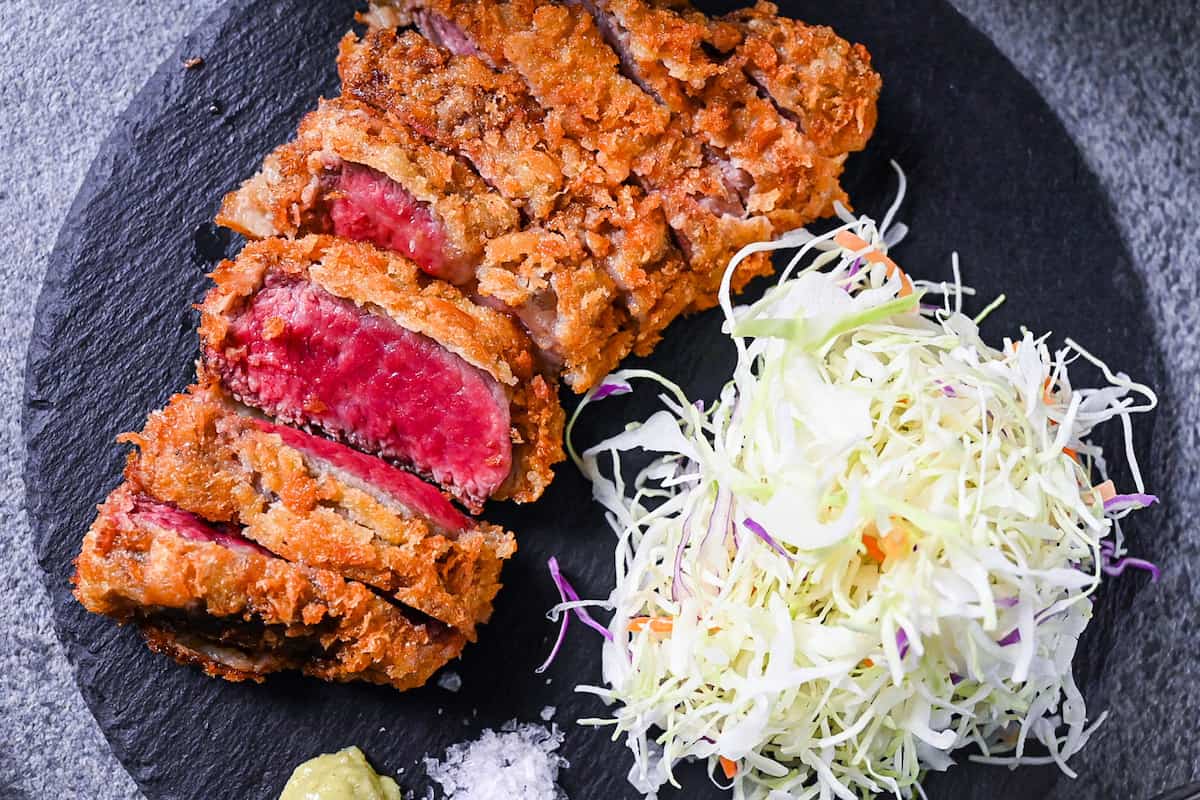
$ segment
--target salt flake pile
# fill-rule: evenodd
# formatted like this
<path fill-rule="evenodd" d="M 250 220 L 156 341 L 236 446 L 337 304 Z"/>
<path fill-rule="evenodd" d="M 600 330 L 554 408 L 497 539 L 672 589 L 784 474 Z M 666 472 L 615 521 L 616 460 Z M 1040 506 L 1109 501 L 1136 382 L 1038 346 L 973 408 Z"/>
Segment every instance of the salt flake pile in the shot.
<path fill-rule="evenodd" d="M 880 226 L 842 211 L 843 226 L 817 238 L 803 231 L 743 251 L 728 270 L 720 298 L 738 358 L 733 378 L 707 409 L 655 372 L 617 372 L 580 405 L 632 390 L 628 381 L 647 378 L 663 387 L 664 411 L 575 457 L 618 536 L 616 586 L 607 603 L 582 601 L 551 563 L 564 602 L 551 612 L 565 624 L 571 613 L 603 633 L 603 687 L 579 687 L 615 704 L 611 717 L 585 721 L 613 727 L 635 754 L 631 782 L 647 795 L 673 778 L 672 766 L 687 757 L 708 761 L 710 777 L 746 800 L 913 795 L 925 770 L 949 767 L 955 750 L 974 743 L 988 764 L 1057 763 L 1063 770 L 1104 716 L 1090 722 L 1070 665 L 1102 575 L 1152 564 L 1126 557 L 1119 519 L 1156 501 L 1145 493 L 1132 445 L 1130 416 L 1156 406 L 1154 393 L 1103 363 L 1070 339 L 1057 351 L 1028 331 L 996 350 L 981 340 L 976 320 L 962 314 L 964 286 L 952 285 L 912 281 L 886 256 L 892 208 Z M 778 284 L 753 306 L 733 308 L 728 278 L 745 253 L 769 249 L 797 251 Z M 1089 438 L 1094 426 L 1114 418 L 1122 424 L 1136 493 L 1118 495 L 1106 477 L 1102 452 Z M 658 456 L 631 484 L 621 476 L 621 454 L 638 448 Z M 1108 386 L 1074 387 L 1067 369 L 1080 359 L 1100 369 Z M 615 611 L 607 627 L 586 613 L 589 604 Z M 1026 752 L 1030 741 L 1039 742 L 1043 756 Z"/>
<path fill-rule="evenodd" d="M 424 762 L 428 775 L 440 785 L 446 798 L 454 800 L 565 800 L 566 795 L 556 782 L 559 770 L 568 767 L 570 763 L 556 752 L 565 737 L 556 725 L 548 729 L 536 724 L 519 724 L 514 720 L 502 726 L 499 732 L 489 729 L 484 731 L 479 739 L 451 746 L 441 761 L 427 757 Z"/>

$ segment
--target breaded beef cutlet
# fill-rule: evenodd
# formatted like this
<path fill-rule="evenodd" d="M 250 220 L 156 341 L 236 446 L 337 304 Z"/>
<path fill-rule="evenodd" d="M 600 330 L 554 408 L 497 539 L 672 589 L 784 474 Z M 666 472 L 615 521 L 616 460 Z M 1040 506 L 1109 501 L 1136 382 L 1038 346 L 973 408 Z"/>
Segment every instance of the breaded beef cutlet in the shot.
<path fill-rule="evenodd" d="M 630 350 L 646 354 L 660 338 L 662 329 L 690 303 L 693 294 L 684 263 L 673 243 L 658 203 L 632 187 L 621 186 L 593 198 L 595 202 L 569 204 L 544 223 L 520 229 L 518 210 L 481 180 L 467 161 L 429 145 L 405 125 L 353 101 L 342 98 L 324 102 L 303 120 L 298 137 L 269 155 L 259 173 L 226 197 L 218 222 L 254 238 L 327 233 L 375 244 L 406 256 L 428 273 L 474 292 L 479 300 L 518 317 L 531 336 L 545 366 L 562 374 L 575 389 L 585 389 L 613 368 Z"/>
<path fill-rule="evenodd" d="M 420 686 L 439 668 L 460 654 L 467 640 L 461 632 L 383 599 L 365 586 L 328 571 L 287 562 L 241 536 L 235 526 L 211 523 L 123 484 L 109 496 L 86 535 L 73 578 L 75 595 L 87 610 L 138 626 L 151 649 L 230 681 L 261 680 L 269 673 L 290 669 L 331 681 L 363 680 L 404 689 Z"/>
<path fill-rule="evenodd" d="M 636 172 L 647 173 L 643 187 L 661 209 L 653 220 L 669 227 L 689 269 L 676 280 L 689 280 L 693 307 L 707 306 L 728 260 L 742 245 L 771 237 L 767 219 L 746 217 L 744 204 L 728 182 L 725 168 L 710 158 L 702 143 L 676 124 L 660 136 L 650 136 L 624 119 L 606 136 L 597 123 L 578 114 L 580 89 L 572 74 L 611 75 L 611 94 L 622 93 L 625 100 L 639 96 L 616 71 L 616 58 L 593 31 L 588 37 L 588 28 L 565 31 L 567 42 L 546 41 L 538 35 L 529 40 L 532 70 L 540 66 L 542 96 L 532 96 L 521 76 L 491 68 L 480 56 L 453 52 L 414 33 L 374 29 L 359 40 L 350 34 L 343 42 L 338 63 L 345 93 L 396 117 L 449 149 L 457 148 L 473 161 L 483 178 L 504 191 L 487 172 L 526 174 L 518 155 L 480 145 L 491 140 L 533 142 L 536 150 L 557 155 L 558 173 L 550 171 L 545 194 L 555 194 L 558 209 L 576 202 L 593 207 L 610 205 L 615 188 L 624 185 L 626 146 L 617 151 L 614 142 L 646 140 L 653 143 L 634 166 Z M 768 258 L 750 258 L 738 274 L 738 285 L 770 270 Z M 602 61 L 597 64 L 568 64 L 548 69 L 549 60 L 561 55 L 591 54 Z M 629 117 L 653 119 L 657 114 L 653 102 L 643 97 Z M 607 151 L 596 149 L 606 141 L 613 145 Z M 491 160 L 481 160 L 475 150 L 484 151 Z M 561 9 L 583 21 L 586 15 Z"/>
<path fill-rule="evenodd" d="M 564 263 L 556 272 L 598 267 L 609 277 L 609 287 L 593 279 L 586 309 L 603 300 L 616 308 L 620 348 L 612 348 L 617 360 L 632 350 L 646 354 L 657 342 L 665 325 L 693 302 L 699 279 L 676 246 L 669 221 L 672 211 L 659 195 L 649 196 L 638 186 L 611 179 L 592 152 L 580 144 L 531 96 L 520 78 L 494 70 L 476 56 L 456 54 L 412 32 L 373 31 L 360 40 L 349 34 L 343 41 L 339 61 L 344 95 L 363 102 L 423 135 L 439 147 L 459 154 L 473 165 L 483 179 L 524 212 L 528 223 L 523 231 L 565 240 L 567 250 L 582 253 L 582 261 Z M 611 358 L 601 367 L 570 368 L 584 360 L 562 346 L 567 383 L 579 392 L 592 386 L 581 374 L 602 376 L 617 365 Z M 556 345 L 583 332 L 586 340 L 605 335 L 604 327 L 588 332 L 575 307 L 558 304 L 556 323 L 568 325 L 571 335 L 554 340 Z M 527 322 L 531 335 L 538 341 L 538 327 Z M 513 241 L 496 246 L 508 253 Z M 543 261 L 545 253 L 530 254 Z"/>
<path fill-rule="evenodd" d="M 237 405 L 216 384 L 196 385 L 171 399 L 166 408 L 151 415 L 142 432 L 121 437 L 139 448 L 125 467 L 126 480 L 140 492 L 212 522 L 239 526 L 241 536 L 292 562 L 330 571 L 376 588 L 405 605 L 461 631 L 471 641 L 477 626 L 489 618 L 502 564 L 515 550 L 514 538 L 500 528 L 465 517 L 433 487 L 413 475 L 334 441 L 257 417 Z"/>
<path fill-rule="evenodd" d="M 296 139 L 268 155 L 260 172 L 225 197 L 217 222 L 253 239 L 326 233 L 369 242 L 405 255 L 431 276 L 460 285 L 472 280 L 487 241 L 518 228 L 521 219 L 516 208 L 486 184 L 461 160 L 428 144 L 406 126 L 385 120 L 370 108 L 343 98 L 321 101 L 318 109 L 303 117 Z"/>
<path fill-rule="evenodd" d="M 474 510 L 487 499 L 536 500 L 552 477 L 551 465 L 562 459 L 563 413 L 550 383 L 535 371 L 530 340 L 507 315 L 473 303 L 453 286 L 427 277 L 409 260 L 366 244 L 323 235 L 294 240 L 270 239 L 249 244 L 235 260 L 222 262 L 212 275 L 215 285 L 203 302 L 200 332 L 204 370 L 219 380 L 235 399 L 286 424 L 315 427 L 332 437 L 427 476 Z"/>
<path fill-rule="evenodd" d="M 709 276 L 693 307 L 710 306 L 728 259 L 747 242 L 766 239 L 831 213 L 834 200 L 846 200 L 837 182 L 847 151 L 861 149 L 873 126 L 879 81 L 862 46 L 852 47 L 831 32 L 779 17 L 768 3 L 722 20 L 710 20 L 685 3 L 606 0 L 565 5 L 544 0 L 468 0 L 378 0 L 365 18 L 374 25 L 415 25 L 429 38 L 458 53 L 473 53 L 496 68 L 519 75 L 556 123 L 620 175 L 623 169 L 661 198 L 693 267 Z M 734 287 L 770 269 L 766 254 L 756 254 L 735 273 Z"/>

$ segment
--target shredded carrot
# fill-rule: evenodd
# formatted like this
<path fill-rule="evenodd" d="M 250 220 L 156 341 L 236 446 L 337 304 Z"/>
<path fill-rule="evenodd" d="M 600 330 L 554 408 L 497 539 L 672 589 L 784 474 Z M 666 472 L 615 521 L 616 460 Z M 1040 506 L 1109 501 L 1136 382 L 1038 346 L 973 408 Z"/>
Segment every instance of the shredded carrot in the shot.
<path fill-rule="evenodd" d="M 909 524 L 902 519 L 894 516 L 890 518 L 893 526 L 879 543 L 880 550 L 889 558 L 896 558 L 905 553 L 909 546 Z"/>
<path fill-rule="evenodd" d="M 731 779 L 737 775 L 738 769 L 737 763 L 723 756 L 719 756 L 719 762 L 726 778 Z"/>
<path fill-rule="evenodd" d="M 886 273 L 889 278 L 898 273 L 902 286 L 898 296 L 903 297 L 911 295 L 914 291 L 912 282 L 900 267 L 889 257 L 875 249 L 867 242 L 860 237 L 844 229 L 835 236 L 835 242 L 844 249 L 856 252 L 864 251 L 861 256 L 871 263 L 880 263 L 886 265 Z"/>
<path fill-rule="evenodd" d="M 1116 495 L 1115 485 L 1110 479 L 1093 487 L 1093 491 L 1097 493 L 1102 501 L 1107 501 Z"/>
<path fill-rule="evenodd" d="M 1043 383 L 1043 401 L 1048 405 L 1053 404 L 1055 399 L 1051 389 L 1052 383 L 1052 379 L 1048 376 Z"/>
<path fill-rule="evenodd" d="M 651 631 L 661 633 L 670 633 L 673 629 L 673 620 L 665 617 L 648 617 L 644 616 L 630 619 L 629 630 L 635 632 L 639 632 L 648 626 Z"/>
<path fill-rule="evenodd" d="M 881 564 L 886 558 L 886 553 L 881 549 L 878 537 L 869 533 L 863 533 L 862 540 L 868 556 Z"/>
<path fill-rule="evenodd" d="M 865 668 L 870 668 L 874 666 L 873 660 L 869 658 L 864 658 L 859 662 L 859 666 Z"/>
<path fill-rule="evenodd" d="M 1062 450 L 1064 454 L 1065 454 L 1078 463 L 1080 460 L 1077 452 L 1073 449 L 1069 447 L 1063 447 Z"/>
<path fill-rule="evenodd" d="M 911 545 L 911 536 L 913 532 L 910 525 L 901 518 L 892 515 L 891 519 L 892 525 L 887 534 L 881 537 L 873 524 L 869 524 L 862 536 L 862 540 L 869 557 L 877 562 L 882 563 L 889 558 L 896 558 L 904 554 Z"/>

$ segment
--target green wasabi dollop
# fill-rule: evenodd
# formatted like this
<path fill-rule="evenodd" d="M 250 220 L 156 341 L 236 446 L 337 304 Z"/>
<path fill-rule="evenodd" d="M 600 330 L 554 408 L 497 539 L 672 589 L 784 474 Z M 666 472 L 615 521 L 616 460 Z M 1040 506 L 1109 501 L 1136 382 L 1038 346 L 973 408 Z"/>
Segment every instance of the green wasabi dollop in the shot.
<path fill-rule="evenodd" d="M 297 766 L 278 800 L 402 800 L 399 788 L 394 780 L 377 774 L 357 747 L 351 746 L 335 753 L 320 755 Z"/>

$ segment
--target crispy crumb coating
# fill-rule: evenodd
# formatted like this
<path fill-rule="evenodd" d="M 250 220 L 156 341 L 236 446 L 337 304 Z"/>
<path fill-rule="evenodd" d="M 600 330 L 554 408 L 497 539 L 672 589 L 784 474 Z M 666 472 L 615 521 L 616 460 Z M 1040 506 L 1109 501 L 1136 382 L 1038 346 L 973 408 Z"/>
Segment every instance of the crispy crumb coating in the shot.
<path fill-rule="evenodd" d="M 255 551 L 190 539 L 135 513 L 136 489 L 125 483 L 109 496 L 85 537 L 73 579 L 75 597 L 90 611 L 139 625 L 151 649 L 202 668 L 209 675 L 235 681 L 262 681 L 269 672 L 294 669 L 330 681 L 366 680 L 404 690 L 422 685 L 438 668 L 459 655 L 467 640 L 463 634 L 432 620 L 419 620 L 360 585 L 328 571 L 306 567 Z"/>
<path fill-rule="evenodd" d="M 713 21 L 684 3 L 654 3 L 643 0 L 598 0 L 594 5 L 611 20 L 642 83 L 678 115 L 693 135 L 699 136 L 732 171 L 747 213 L 770 218 L 775 235 L 831 213 L 833 201 L 846 199 L 838 183 L 845 152 L 830 157 L 764 98 L 747 76 L 740 53 L 718 61 L 708 49 L 726 47 L 737 38 L 734 26 Z"/>
<path fill-rule="evenodd" d="M 465 530 L 447 529 L 378 488 L 373 487 L 287 445 L 277 434 L 264 430 L 239 410 L 215 383 L 196 385 L 151 416 L 141 434 L 127 434 L 121 439 L 136 445 L 139 452 L 130 456 L 125 473 L 126 481 L 141 491 L 210 520 L 241 525 L 243 535 L 289 561 L 329 570 L 385 591 L 404 604 L 456 628 L 473 641 L 476 626 L 489 618 L 503 562 L 516 550 L 514 537 L 496 526 L 473 520 Z"/>
<path fill-rule="evenodd" d="M 608 174 L 596 154 L 570 137 L 575 121 L 544 112 L 516 77 L 494 71 L 477 57 L 455 55 L 411 32 L 373 31 L 359 41 L 350 36 L 343 43 L 340 62 L 345 92 L 375 105 L 429 136 L 440 146 L 465 152 L 486 179 L 488 166 L 477 153 L 480 142 L 491 139 L 529 143 L 561 165 L 574 165 L 545 187 L 555 204 L 535 213 L 528 228 L 490 242 L 479 277 L 479 292 L 514 309 L 539 347 L 561 366 L 567 383 L 579 392 L 591 386 L 631 350 L 645 354 L 661 337 L 663 328 L 693 302 L 699 282 L 674 244 L 661 196 L 647 196 L 639 187 L 621 182 L 629 169 L 617 168 L 618 176 Z M 490 145 L 485 148 L 497 167 L 503 159 L 513 159 L 505 173 L 520 173 L 525 166 L 512 151 L 496 153 Z M 524 197 L 500 188 L 517 205 Z M 484 86 L 504 89 L 481 95 Z M 456 108 L 462 116 L 446 121 Z M 602 344 L 594 340 L 602 335 L 610 340 Z"/>
<path fill-rule="evenodd" d="M 562 447 L 563 412 L 551 386 L 535 368 L 531 342 L 517 324 L 504 313 L 475 304 L 452 285 L 426 277 L 411 261 L 368 244 L 324 236 L 309 236 L 298 240 L 268 239 L 248 244 L 235 260 L 222 262 L 211 276 L 215 283 L 201 307 L 200 337 L 203 347 L 220 352 L 226 339 L 231 315 L 261 288 L 268 272 L 309 281 L 335 296 L 345 298 L 374 313 L 383 314 L 410 331 L 422 334 L 491 375 L 509 397 L 512 418 L 513 470 L 493 498 L 530 502 L 538 498 L 553 477 L 551 466 L 564 458 Z"/>
<path fill-rule="evenodd" d="M 522 323 L 544 354 L 561 370 L 561 378 L 576 392 L 584 392 L 605 376 L 633 347 L 633 329 L 626 308 L 617 300 L 618 290 L 609 274 L 587 255 L 577 231 L 560 232 L 553 217 L 549 226 L 527 228 L 489 242 L 479 274 L 478 292 L 484 297 L 516 309 Z"/>
<path fill-rule="evenodd" d="M 261 170 L 238 189 L 226 195 L 216 221 L 252 239 L 331 232 L 327 204 L 336 191 L 330 179 L 344 163 L 365 165 L 389 177 L 432 211 L 446 234 L 447 246 L 455 260 L 479 261 L 485 241 L 516 228 L 520 221 L 518 210 L 485 184 L 467 164 L 451 154 L 435 148 L 405 126 L 352 99 L 321 100 L 318 109 L 303 117 L 296 139 L 268 154 Z"/>
<path fill-rule="evenodd" d="M 687 251 L 682 263 L 696 275 L 689 280 L 677 274 L 659 279 L 662 285 L 687 280 L 692 309 L 714 306 L 716 289 L 729 259 L 745 244 L 770 238 L 773 229 L 768 218 L 746 214 L 741 200 L 728 186 L 721 166 L 706 154 L 702 138 L 691 135 L 688 125 L 622 73 L 618 55 L 606 44 L 591 15 L 580 8 L 537 0 L 516 0 L 504 4 L 490 0 L 387 0 L 374 4 L 367 20 L 377 25 L 416 24 L 432 36 L 446 28 L 446 22 L 462 31 L 486 63 L 519 76 L 545 111 L 546 127 L 564 132 L 592 154 L 610 188 L 625 179 L 638 182 L 663 210 L 664 218 Z M 740 268 L 735 285 L 738 289 L 754 276 L 771 273 L 769 256 L 755 254 Z M 661 334 L 661 326 L 651 325 L 638 338 L 638 352 L 647 351 Z M 635 320 L 642 320 L 635 297 L 629 301 Z M 676 307 L 680 292 L 664 300 L 667 308 Z"/>
<path fill-rule="evenodd" d="M 544 220 L 557 208 L 559 196 L 576 184 L 597 182 L 595 162 L 560 130 L 543 124 L 543 112 L 516 77 L 495 71 L 477 58 L 455 56 L 412 32 L 400 33 L 379 29 L 358 39 L 352 33 L 343 38 L 338 62 L 344 94 L 388 113 L 442 148 L 460 154 L 471 162 L 484 180 L 521 209 L 532 220 Z"/>
<path fill-rule="evenodd" d="M 849 43 L 829 27 L 809 25 L 779 14 L 775 4 L 759 1 L 755 6 L 733 12 L 721 19 L 737 29 L 737 53 L 754 81 L 764 89 L 782 111 L 793 118 L 807 137 L 814 141 L 821 154 L 831 156 L 863 149 L 873 132 L 877 117 L 877 103 L 882 83 L 879 74 L 872 69 L 870 54 L 863 45 Z"/>
<path fill-rule="evenodd" d="M 444 20 L 463 32 L 486 63 L 519 76 L 553 121 L 596 156 L 609 181 L 619 184 L 631 174 L 633 163 L 670 131 L 671 114 L 619 73 L 617 56 L 596 32 L 591 16 L 578 8 L 539 0 L 516 0 L 502 3 L 491 0 L 394 0 L 374 5 L 394 9 L 393 24 L 416 25 L 428 36 L 436 36 Z"/>

